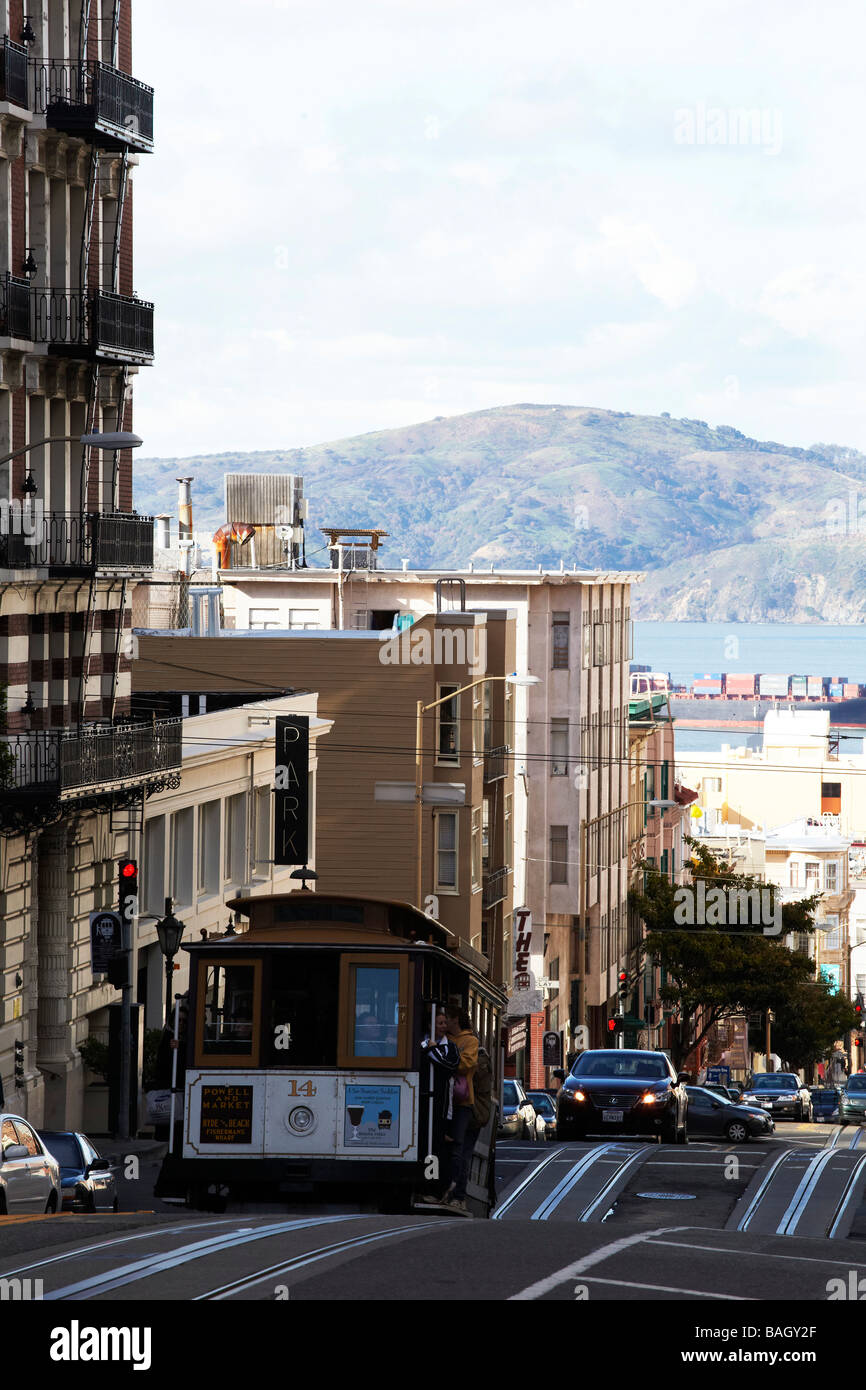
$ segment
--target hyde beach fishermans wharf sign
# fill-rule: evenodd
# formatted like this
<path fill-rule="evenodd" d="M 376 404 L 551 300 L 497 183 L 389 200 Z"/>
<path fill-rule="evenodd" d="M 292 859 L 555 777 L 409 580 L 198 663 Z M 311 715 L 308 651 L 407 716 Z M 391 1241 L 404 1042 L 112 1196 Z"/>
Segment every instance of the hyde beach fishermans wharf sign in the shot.
<path fill-rule="evenodd" d="M 507 1015 L 511 1017 L 524 1016 L 541 1012 L 543 1005 L 541 982 L 543 963 L 543 932 L 537 927 L 533 927 L 531 912 L 527 906 L 515 910 L 513 917 L 513 960 L 512 993 L 507 1006 Z"/>
<path fill-rule="evenodd" d="M 309 798 L 308 781 L 309 753 L 309 716 L 277 716 L 276 722 L 274 797 L 274 864 L 279 865 L 307 865 L 309 852 L 308 833 Z"/>

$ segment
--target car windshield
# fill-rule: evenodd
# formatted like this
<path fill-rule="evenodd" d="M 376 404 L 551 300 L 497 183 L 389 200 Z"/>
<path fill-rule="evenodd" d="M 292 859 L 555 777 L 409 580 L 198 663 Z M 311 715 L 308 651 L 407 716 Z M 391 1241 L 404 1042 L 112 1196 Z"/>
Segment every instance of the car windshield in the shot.
<path fill-rule="evenodd" d="M 530 1092 L 527 1097 L 532 1103 L 536 1111 L 547 1113 L 555 1114 L 555 1109 L 551 1097 L 546 1094 L 541 1094 L 534 1092 Z"/>
<path fill-rule="evenodd" d="M 750 1089 L 756 1092 L 760 1090 L 777 1091 L 799 1090 L 799 1082 L 795 1076 L 784 1074 L 771 1074 L 769 1075 L 761 1075 L 754 1078 Z"/>
<path fill-rule="evenodd" d="M 670 1080 L 670 1074 L 665 1058 L 643 1053 L 616 1052 L 612 1050 L 607 1056 L 596 1053 L 585 1053 L 576 1061 L 571 1074 L 576 1077 L 650 1081 Z"/>
<path fill-rule="evenodd" d="M 513 1080 L 505 1080 L 503 1083 L 503 1104 L 515 1106 L 519 1104 L 519 1097 L 516 1085 Z"/>
<path fill-rule="evenodd" d="M 848 1079 L 845 1089 L 849 1092 L 866 1092 L 866 1076 L 856 1076 Z"/>
<path fill-rule="evenodd" d="M 66 1134 L 42 1133 L 41 1137 L 45 1146 L 62 1167 L 79 1168 L 83 1166 L 77 1143 L 72 1135 Z"/>

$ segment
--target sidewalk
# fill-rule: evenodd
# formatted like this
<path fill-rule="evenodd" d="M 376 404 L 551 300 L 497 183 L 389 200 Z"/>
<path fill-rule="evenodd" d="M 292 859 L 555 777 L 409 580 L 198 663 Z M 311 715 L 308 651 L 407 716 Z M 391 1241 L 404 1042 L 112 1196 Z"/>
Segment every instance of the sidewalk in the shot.
<path fill-rule="evenodd" d="M 118 1139 L 104 1138 L 95 1141 L 97 1146 L 104 1155 L 112 1159 L 116 1159 L 128 1155 L 134 1155 L 140 1158 L 161 1159 L 167 1151 L 168 1146 L 166 1141 L 158 1141 L 152 1138 Z"/>

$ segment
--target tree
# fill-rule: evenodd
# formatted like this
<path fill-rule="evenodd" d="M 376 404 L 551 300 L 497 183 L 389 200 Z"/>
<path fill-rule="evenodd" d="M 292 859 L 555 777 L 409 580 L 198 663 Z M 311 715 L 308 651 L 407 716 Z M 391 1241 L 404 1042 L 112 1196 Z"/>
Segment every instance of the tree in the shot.
<path fill-rule="evenodd" d="M 786 935 L 813 932 L 816 897 L 781 905 L 781 932 L 766 936 L 762 924 L 740 920 L 741 914 L 728 913 L 726 921 L 704 908 L 716 889 L 731 903 L 730 893 L 765 893 L 777 910 L 776 889 L 749 875 L 731 874 L 701 843 L 687 839 L 692 853 L 691 884 L 677 886 L 651 865 L 644 864 L 644 889 L 630 891 L 629 898 L 648 928 L 643 945 L 644 953 L 663 969 L 660 999 L 676 1014 L 671 1039 L 672 1060 L 678 1069 L 716 1024 L 731 1016 L 770 1008 L 779 1013 L 802 986 L 815 989 L 813 962 L 803 953 L 786 948 L 781 942 Z M 688 915 L 681 910 L 690 893 L 694 910 Z"/>
<path fill-rule="evenodd" d="M 804 983 L 791 993 L 778 1008 L 772 1030 L 773 1049 L 793 1069 L 808 1069 L 818 1058 L 826 1058 L 833 1049 L 833 1044 L 846 1033 L 860 1025 L 851 1001 L 838 992 L 823 978 Z"/>

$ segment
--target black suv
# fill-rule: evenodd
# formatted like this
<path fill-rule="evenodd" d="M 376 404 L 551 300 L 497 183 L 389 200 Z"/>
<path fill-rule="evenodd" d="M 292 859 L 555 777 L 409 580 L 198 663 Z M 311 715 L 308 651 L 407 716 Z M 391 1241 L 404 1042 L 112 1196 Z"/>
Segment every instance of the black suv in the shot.
<path fill-rule="evenodd" d="M 561 1071 L 553 1073 L 564 1081 L 557 1097 L 557 1139 L 581 1139 L 590 1134 L 659 1136 L 663 1142 L 682 1144 L 687 1143 L 687 1117 L 688 1099 L 684 1083 L 689 1079 L 686 1073 L 677 1074 L 666 1054 L 659 1052 L 604 1049 L 584 1052 L 577 1058 L 568 1075 Z"/>

